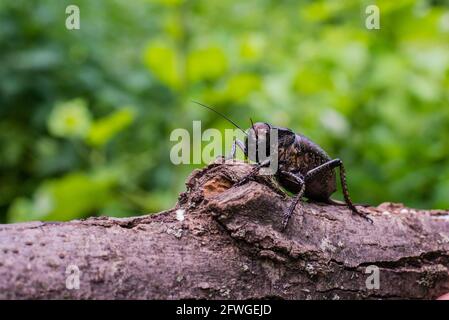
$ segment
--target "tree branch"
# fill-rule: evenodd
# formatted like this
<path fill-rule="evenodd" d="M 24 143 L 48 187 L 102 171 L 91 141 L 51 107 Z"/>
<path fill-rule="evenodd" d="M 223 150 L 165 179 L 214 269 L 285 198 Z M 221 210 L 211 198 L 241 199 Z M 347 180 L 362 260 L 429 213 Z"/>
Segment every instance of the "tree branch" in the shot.
<path fill-rule="evenodd" d="M 282 213 L 288 206 L 289 200 L 269 178 L 261 177 L 237 188 L 231 186 L 251 170 L 251 166 L 240 162 L 223 164 L 215 163 L 203 169 L 194 171 L 187 181 L 187 191 L 181 194 L 176 208 L 159 214 L 123 219 L 100 217 L 58 223 L 36 222 L 0 226 L 0 299 L 20 298 L 31 299 L 53 298 L 96 299 L 170 299 L 187 298 L 238 299 L 271 298 L 296 299 L 434 298 L 449 291 L 449 212 L 434 210 L 420 210 L 407 208 L 399 204 L 385 203 L 377 207 L 364 208 L 374 221 L 373 225 L 344 207 L 305 202 L 294 214 L 285 232 L 281 232 Z M 79 289 L 66 289 L 67 267 L 74 264 L 81 271 Z M 366 283 L 370 273 L 365 273 L 371 264 L 379 268 L 379 289 L 368 289 Z"/>

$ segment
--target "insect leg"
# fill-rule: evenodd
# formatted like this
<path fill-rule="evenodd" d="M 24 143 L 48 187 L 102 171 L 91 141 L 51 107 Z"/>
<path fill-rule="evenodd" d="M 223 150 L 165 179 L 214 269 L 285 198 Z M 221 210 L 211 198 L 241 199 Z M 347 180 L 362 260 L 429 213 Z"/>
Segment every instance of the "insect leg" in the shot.
<path fill-rule="evenodd" d="M 247 174 L 244 178 L 234 185 L 235 186 L 240 186 L 252 179 L 257 175 L 260 169 L 260 168 L 269 166 L 271 160 L 267 159 L 260 163 L 255 165 L 255 166 L 248 175 Z"/>
<path fill-rule="evenodd" d="M 280 174 L 287 178 L 292 182 L 300 186 L 300 191 L 295 195 L 291 204 L 288 209 L 284 214 L 282 224 L 282 231 L 283 229 L 284 231 L 287 226 L 288 222 L 301 198 L 303 197 L 305 189 L 305 184 L 302 178 L 301 177 L 290 172 L 284 171 L 283 170 Z"/>
<path fill-rule="evenodd" d="M 346 202 L 341 201 L 330 198 L 326 200 L 326 203 L 329 204 L 339 206 L 347 206 Z M 368 207 L 372 205 L 365 203 L 357 203 L 353 205 L 357 206 Z"/>
<path fill-rule="evenodd" d="M 320 173 L 328 170 L 332 170 L 335 168 L 339 167 L 340 179 L 342 187 L 343 194 L 346 204 L 352 212 L 363 217 L 372 223 L 373 221 L 368 217 L 366 215 L 359 212 L 354 205 L 349 195 L 349 192 L 347 186 L 345 169 L 343 163 L 340 159 L 335 159 L 327 162 L 311 170 L 305 175 L 305 181 L 316 175 Z"/>
<path fill-rule="evenodd" d="M 247 154 L 245 146 L 243 142 L 237 139 L 235 139 L 232 145 L 232 148 L 230 154 L 225 158 L 226 160 L 235 159 L 237 148 L 238 147 L 242 150 L 245 155 Z"/>

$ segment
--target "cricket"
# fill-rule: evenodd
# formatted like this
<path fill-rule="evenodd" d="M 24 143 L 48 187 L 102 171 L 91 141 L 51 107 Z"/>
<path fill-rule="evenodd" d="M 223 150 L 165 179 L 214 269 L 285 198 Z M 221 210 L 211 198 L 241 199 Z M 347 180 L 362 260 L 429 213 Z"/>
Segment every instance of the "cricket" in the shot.
<path fill-rule="evenodd" d="M 225 119 L 238 129 L 245 133 L 245 142 L 235 139 L 230 154 L 226 158 L 235 159 L 237 147 L 241 149 L 246 159 L 255 163 L 252 171 L 234 186 L 240 186 L 256 177 L 260 169 L 269 165 L 272 151 L 270 147 L 270 132 L 276 129 L 278 136 L 276 149 L 278 156 L 278 169 L 275 174 L 275 178 L 282 187 L 294 194 L 291 204 L 283 214 L 282 231 L 287 228 L 289 220 L 303 197 L 306 197 L 309 201 L 346 206 L 355 214 L 372 223 L 372 219 L 358 210 L 350 197 L 347 185 L 345 168 L 341 159 L 333 159 L 318 145 L 304 135 L 296 133 L 288 128 L 277 127 L 265 122 L 251 122 L 251 127 L 246 131 L 226 116 L 213 108 L 197 101 L 193 102 L 214 112 Z M 338 167 L 344 202 L 332 199 L 331 195 L 337 191 L 337 183 L 335 171 Z M 266 148 L 266 157 L 259 157 L 258 147 L 263 144 Z M 251 144 L 257 148 L 255 153 L 248 152 Z"/>

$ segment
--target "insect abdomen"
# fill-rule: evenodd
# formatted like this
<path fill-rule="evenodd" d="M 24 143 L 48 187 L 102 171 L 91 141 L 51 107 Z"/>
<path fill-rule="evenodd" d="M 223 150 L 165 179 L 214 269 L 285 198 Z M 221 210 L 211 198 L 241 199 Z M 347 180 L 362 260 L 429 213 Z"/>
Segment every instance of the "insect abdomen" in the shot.
<path fill-rule="evenodd" d="M 304 176 L 311 170 L 331 160 L 328 154 L 323 149 L 306 137 L 301 135 L 297 135 L 297 141 L 299 142 L 300 150 L 298 160 L 298 164 L 300 171 Z M 310 199 L 325 201 L 336 191 L 336 179 L 334 170 L 331 170 L 315 176 L 306 182 L 305 196 Z"/>

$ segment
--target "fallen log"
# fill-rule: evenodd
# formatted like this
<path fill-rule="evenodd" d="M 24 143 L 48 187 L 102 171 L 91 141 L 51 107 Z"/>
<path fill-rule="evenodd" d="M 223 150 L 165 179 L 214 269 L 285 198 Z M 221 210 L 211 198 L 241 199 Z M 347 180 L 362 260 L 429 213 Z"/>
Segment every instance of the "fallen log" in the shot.
<path fill-rule="evenodd" d="M 286 230 L 281 232 L 282 213 L 289 205 L 289 197 L 268 177 L 261 177 L 237 188 L 232 185 L 249 172 L 252 166 L 239 162 L 215 163 L 201 170 L 195 170 L 187 180 L 187 191 L 181 194 L 175 208 L 156 214 L 122 219 L 107 217 L 98 217 L 67 222 L 36 222 L 0 225 L 0 299 L 177 299 L 184 298 L 206 299 L 433 299 L 449 291 L 449 212 L 440 210 L 419 210 L 391 203 L 361 209 L 374 220 L 373 224 L 353 214 L 345 207 L 306 202 L 297 209 Z"/>

